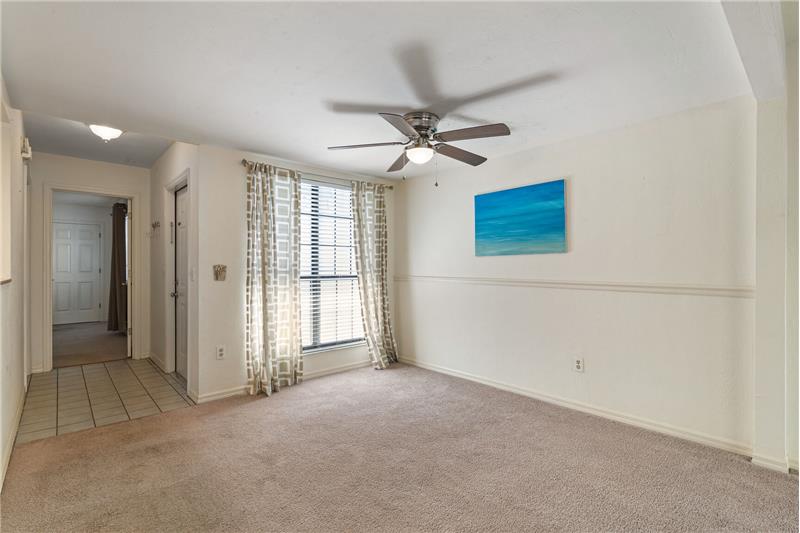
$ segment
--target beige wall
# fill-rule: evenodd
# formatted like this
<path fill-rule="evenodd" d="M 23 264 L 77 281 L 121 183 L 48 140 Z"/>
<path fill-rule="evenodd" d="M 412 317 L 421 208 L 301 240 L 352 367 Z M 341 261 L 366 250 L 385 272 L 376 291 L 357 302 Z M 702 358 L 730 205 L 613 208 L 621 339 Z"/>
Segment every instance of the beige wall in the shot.
<path fill-rule="evenodd" d="M 790 465 L 794 468 L 798 468 L 798 315 L 798 40 L 792 40 L 786 46 L 788 104 L 787 109 L 787 153 L 788 157 L 787 174 L 787 270 L 786 274 L 787 314 L 786 350 L 787 356 L 786 374 L 787 378 L 787 453 Z"/>
<path fill-rule="evenodd" d="M 25 358 L 26 346 L 25 330 L 26 315 L 25 296 L 28 283 L 26 268 L 27 246 L 25 216 L 28 199 L 28 191 L 24 181 L 26 174 L 20 152 L 20 142 L 24 134 L 21 112 L 11 107 L 4 85 L 0 79 L 2 87 L 3 128 L 7 129 L 0 152 L 0 166 L 4 174 L 2 178 L 10 181 L 7 191 L 10 195 L 8 205 L 10 211 L 8 231 L 4 233 L 10 240 L 10 281 L 0 285 L 0 487 L 3 481 L 12 450 L 24 398 L 27 371 Z"/>
<path fill-rule="evenodd" d="M 244 158 L 262 161 L 316 175 L 342 180 L 365 178 L 307 166 L 299 163 L 280 160 L 263 155 L 205 145 L 194 148 L 185 145 L 181 148 L 171 148 L 154 167 L 152 192 L 154 211 L 162 200 L 158 188 L 190 166 L 191 218 L 197 233 L 195 257 L 190 247 L 190 269 L 194 269 L 195 275 L 190 292 L 190 320 L 196 327 L 190 325 L 190 347 L 196 331 L 196 350 L 190 349 L 190 369 L 197 368 L 197 376 L 190 376 L 190 391 L 200 401 L 242 393 L 246 384 L 244 344 L 244 312 L 246 233 L 245 204 L 245 170 L 240 161 Z M 308 356 L 305 363 L 306 376 L 310 377 L 366 364 L 368 360 L 367 348 L 361 347 L 328 351 Z M 158 286 L 155 281 L 152 289 L 153 317 L 157 320 L 159 303 L 167 286 Z M 215 263 L 228 265 L 226 282 L 213 282 L 212 267 Z M 154 347 L 161 347 L 167 332 L 154 326 Z M 152 268 L 154 273 L 168 263 L 166 253 L 159 258 L 154 255 Z M 219 345 L 226 346 L 226 359 L 217 361 L 214 349 Z M 390 232 L 393 212 L 389 199 Z M 165 231 L 159 239 L 169 239 Z"/>
<path fill-rule="evenodd" d="M 751 97 L 743 97 L 615 130 L 543 147 L 441 175 L 437 189 L 428 177 L 405 181 L 398 196 L 397 293 L 401 355 L 420 364 L 710 444 L 746 453 L 753 444 L 753 356 L 755 261 L 755 171 L 756 103 Z M 477 194 L 566 177 L 569 253 L 478 258 L 474 254 L 473 198 Z M 572 372 L 573 357 L 585 358 L 585 373 Z"/>
<path fill-rule="evenodd" d="M 173 251 L 170 222 L 174 222 L 174 188 L 184 182 L 188 184 L 191 205 L 196 205 L 198 192 L 197 145 L 175 142 L 155 163 L 150 172 L 151 187 L 150 192 L 152 219 L 160 222 L 160 228 L 154 231 L 151 240 L 151 314 L 151 357 L 164 371 L 171 372 L 175 370 L 174 349 L 174 301 L 167 295 L 172 291 L 174 280 Z M 188 345 L 189 358 L 187 372 L 187 388 L 190 395 L 196 399 L 198 390 L 197 339 L 197 306 L 190 306 Z M 190 269 L 196 272 L 198 240 L 197 210 L 190 209 L 188 253 Z M 196 300 L 197 288 L 196 275 L 192 275 L 188 285 L 190 302 Z"/>
<path fill-rule="evenodd" d="M 246 381 L 244 358 L 244 313 L 246 234 L 245 203 L 246 185 L 246 172 L 240 161 L 244 158 L 265 162 L 298 170 L 304 173 L 346 180 L 355 179 L 372 179 L 307 166 L 295 162 L 283 161 L 263 155 L 202 145 L 199 156 L 200 192 L 200 233 L 203 237 L 200 244 L 198 274 L 200 306 L 199 325 L 199 344 L 201 396 L 221 394 L 241 388 Z M 365 346 L 329 351 L 307 356 L 305 360 L 305 372 L 307 377 L 364 364 L 369 360 Z M 211 265 L 219 263 L 228 265 L 228 279 L 224 282 L 213 282 Z M 215 360 L 214 347 L 221 344 L 227 347 L 227 360 Z M 391 195 L 388 208 L 391 228 L 392 224 Z M 205 302 L 214 302 L 214 305 L 201 305 Z"/>
<path fill-rule="evenodd" d="M 132 204 L 133 283 L 132 296 L 136 307 L 132 322 L 133 332 L 133 357 L 147 357 L 150 352 L 150 293 L 149 289 L 150 219 L 149 170 L 141 168 L 35 152 L 31 166 L 31 202 L 30 217 L 32 246 L 31 251 L 31 368 L 33 372 L 47 371 L 51 362 L 46 360 L 45 354 L 52 335 L 46 328 L 45 301 L 46 271 L 44 263 L 45 252 L 44 248 L 46 227 L 45 223 L 47 206 L 46 191 L 54 189 L 73 190 L 123 197 L 135 197 Z"/>

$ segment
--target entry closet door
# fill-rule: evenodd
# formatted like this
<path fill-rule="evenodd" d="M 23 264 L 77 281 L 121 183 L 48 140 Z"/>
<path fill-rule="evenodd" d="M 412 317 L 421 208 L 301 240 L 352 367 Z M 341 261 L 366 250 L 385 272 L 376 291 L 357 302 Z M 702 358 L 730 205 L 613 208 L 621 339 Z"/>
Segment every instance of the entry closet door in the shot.
<path fill-rule="evenodd" d="M 101 238 L 99 225 L 93 224 L 61 223 L 53 223 L 53 324 L 59 324 L 102 321 L 101 303 L 102 299 L 100 263 Z"/>
<path fill-rule="evenodd" d="M 176 370 L 178 374 L 185 378 L 187 377 L 188 343 L 188 236 L 189 204 L 188 188 L 185 187 L 175 192 L 175 220 L 176 224 L 175 239 L 175 338 Z"/>

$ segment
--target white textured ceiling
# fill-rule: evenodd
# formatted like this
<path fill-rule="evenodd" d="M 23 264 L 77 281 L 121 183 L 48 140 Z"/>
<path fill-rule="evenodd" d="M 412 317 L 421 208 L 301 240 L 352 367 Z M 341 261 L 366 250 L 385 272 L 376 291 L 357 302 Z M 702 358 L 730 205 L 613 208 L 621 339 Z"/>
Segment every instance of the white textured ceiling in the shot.
<path fill-rule="evenodd" d="M 326 145 L 400 140 L 400 136 L 374 113 L 423 109 L 446 114 L 439 130 L 503 121 L 513 130 L 511 137 L 459 142 L 458 146 L 490 157 L 573 136 L 600 131 L 751 92 L 719 2 L 624 3 L 102 3 L 2 3 L 2 70 L 13 104 L 25 110 L 87 122 L 103 123 L 148 135 L 234 147 L 341 170 L 380 175 L 399 154 L 398 147 L 329 152 Z M 430 164 L 414 168 L 409 176 L 434 169 Z M 441 157 L 440 168 L 462 165 Z"/>
<path fill-rule="evenodd" d="M 150 168 L 169 146 L 172 141 L 159 137 L 143 135 L 127 131 L 118 138 L 107 143 L 93 134 L 86 123 L 34 113 L 25 112 L 24 117 L 25 134 L 30 140 L 34 151 L 65 155 L 87 159 Z"/>

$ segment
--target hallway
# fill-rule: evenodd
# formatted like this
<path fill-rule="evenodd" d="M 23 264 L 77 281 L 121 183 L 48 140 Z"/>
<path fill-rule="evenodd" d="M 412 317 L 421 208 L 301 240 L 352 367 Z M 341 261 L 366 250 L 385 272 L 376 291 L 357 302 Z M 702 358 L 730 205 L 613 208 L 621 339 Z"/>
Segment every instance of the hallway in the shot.
<path fill-rule="evenodd" d="M 106 321 L 53 325 L 53 368 L 58 368 L 124 359 L 127 357 L 127 337 L 124 333 L 117 331 L 108 331 Z"/>

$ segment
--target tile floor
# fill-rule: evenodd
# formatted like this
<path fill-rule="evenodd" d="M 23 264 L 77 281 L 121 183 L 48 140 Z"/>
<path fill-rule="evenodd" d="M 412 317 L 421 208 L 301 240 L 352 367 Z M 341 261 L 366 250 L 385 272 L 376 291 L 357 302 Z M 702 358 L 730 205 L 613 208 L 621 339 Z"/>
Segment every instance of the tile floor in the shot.
<path fill-rule="evenodd" d="M 156 365 L 148 360 L 133 360 L 129 359 L 55 369 L 47 374 L 35 374 L 31 378 L 15 443 L 22 443 L 51 436 L 138 418 L 193 405 L 186 392 L 185 383 L 176 375 L 163 373 Z"/>

